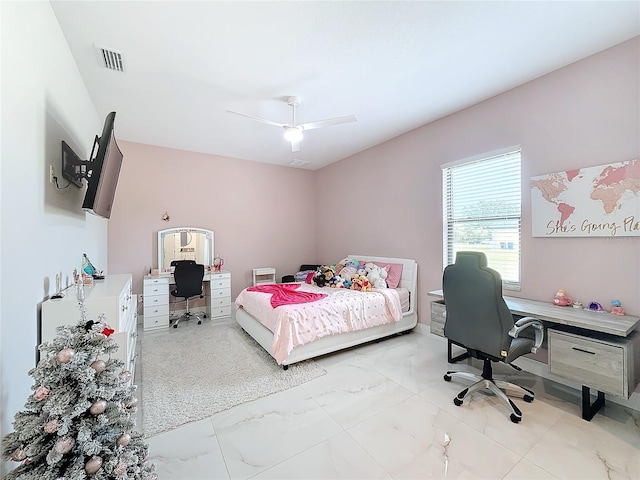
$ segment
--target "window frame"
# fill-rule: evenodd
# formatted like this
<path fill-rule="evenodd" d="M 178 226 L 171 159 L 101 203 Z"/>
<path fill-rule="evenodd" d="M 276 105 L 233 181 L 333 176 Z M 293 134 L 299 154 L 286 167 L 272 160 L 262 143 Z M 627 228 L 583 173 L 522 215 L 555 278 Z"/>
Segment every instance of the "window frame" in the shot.
<path fill-rule="evenodd" d="M 442 173 L 443 219 L 443 269 L 455 261 L 455 226 L 468 223 L 491 225 L 500 222 L 514 223 L 517 228 L 517 253 L 516 259 L 517 280 L 509 279 L 500 271 L 501 267 L 508 266 L 512 262 L 508 261 L 502 264 L 491 264 L 491 259 L 488 254 L 489 266 L 501 273 L 503 286 L 504 289 L 517 291 L 521 289 L 522 281 L 522 159 L 522 152 L 519 144 L 510 147 L 441 165 Z M 516 190 L 519 202 L 517 210 L 508 213 L 509 207 L 504 212 L 493 215 L 483 215 L 464 217 L 456 217 L 451 199 L 455 192 L 455 185 L 452 185 L 452 174 L 456 169 L 464 169 L 468 167 L 467 172 L 472 171 L 472 165 L 478 166 L 482 162 L 494 161 L 502 159 L 506 161 L 513 162 L 517 160 L 517 173 L 515 173 L 515 165 L 509 165 L 513 177 L 512 182 L 509 186 L 513 191 L 509 200 L 515 200 Z M 484 248 L 469 247 L 467 250 L 485 251 Z M 498 193 L 497 189 L 492 193 L 490 188 L 482 194 Z M 479 188 L 480 180 L 471 187 Z M 488 231 L 494 231 L 489 226 Z M 491 173 L 490 166 L 487 171 Z M 494 230 L 499 232 L 499 227 Z M 493 201 L 499 201 L 498 197 Z M 459 172 L 467 173 L 461 170 Z M 487 198 L 483 195 L 483 199 Z"/>

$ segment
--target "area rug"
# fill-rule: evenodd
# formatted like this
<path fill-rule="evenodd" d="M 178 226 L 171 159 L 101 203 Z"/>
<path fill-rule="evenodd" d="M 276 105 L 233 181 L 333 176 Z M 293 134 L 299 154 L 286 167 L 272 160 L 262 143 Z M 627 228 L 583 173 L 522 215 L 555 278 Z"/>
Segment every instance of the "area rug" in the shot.
<path fill-rule="evenodd" d="M 175 329 L 171 328 L 159 333 L 145 335 L 141 344 L 141 395 L 142 433 L 147 437 L 202 419 L 237 405 L 277 392 L 283 391 L 323 375 L 327 372 L 312 360 L 296 363 L 285 370 L 235 322 L 217 324 L 206 322 L 201 325 L 193 323 Z"/>

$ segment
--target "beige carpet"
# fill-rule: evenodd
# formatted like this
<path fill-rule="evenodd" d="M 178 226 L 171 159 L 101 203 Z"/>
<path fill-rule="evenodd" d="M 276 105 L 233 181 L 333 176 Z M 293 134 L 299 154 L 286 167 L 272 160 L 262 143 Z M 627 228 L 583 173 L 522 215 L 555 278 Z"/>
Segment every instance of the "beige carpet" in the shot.
<path fill-rule="evenodd" d="M 193 322 L 159 332 L 144 335 L 141 346 L 141 389 L 142 429 L 144 436 L 148 437 L 209 416 L 242 403 L 294 387 L 326 373 L 313 359 L 292 365 L 285 372 L 268 353 L 234 322 L 217 324 L 205 321 L 201 326 Z"/>

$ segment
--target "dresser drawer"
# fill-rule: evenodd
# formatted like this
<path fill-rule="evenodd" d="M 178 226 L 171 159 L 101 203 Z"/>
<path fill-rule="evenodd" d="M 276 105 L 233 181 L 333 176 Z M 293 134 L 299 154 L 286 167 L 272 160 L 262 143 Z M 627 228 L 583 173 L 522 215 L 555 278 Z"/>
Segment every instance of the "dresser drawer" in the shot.
<path fill-rule="evenodd" d="M 147 331 L 156 329 L 167 328 L 170 324 L 168 311 L 167 309 L 167 314 L 159 316 L 144 316 L 143 321 L 143 327 L 144 331 Z"/>
<path fill-rule="evenodd" d="M 220 297 L 212 298 L 211 301 L 211 309 L 215 309 L 219 307 L 223 307 L 230 306 L 231 304 L 231 298 L 232 297 L 229 296 L 225 297 Z"/>
<path fill-rule="evenodd" d="M 548 329 L 549 372 L 564 378 L 575 381 L 583 385 L 614 395 L 627 396 L 628 389 L 626 374 L 626 352 L 624 346 L 613 341 L 609 342 L 560 331 Z"/>
<path fill-rule="evenodd" d="M 161 316 L 166 316 L 168 319 L 169 313 L 169 307 L 168 303 L 163 305 L 153 305 L 149 306 L 145 305 L 144 310 L 144 320 L 150 317 Z"/>
<path fill-rule="evenodd" d="M 231 315 L 231 304 L 224 306 L 212 306 L 210 311 L 211 313 L 210 314 L 211 318 L 228 317 L 232 316 Z"/>
<path fill-rule="evenodd" d="M 446 316 L 446 307 L 443 300 L 437 301 L 431 301 L 431 315 L 430 332 L 433 334 L 444 337 L 444 328 Z"/>

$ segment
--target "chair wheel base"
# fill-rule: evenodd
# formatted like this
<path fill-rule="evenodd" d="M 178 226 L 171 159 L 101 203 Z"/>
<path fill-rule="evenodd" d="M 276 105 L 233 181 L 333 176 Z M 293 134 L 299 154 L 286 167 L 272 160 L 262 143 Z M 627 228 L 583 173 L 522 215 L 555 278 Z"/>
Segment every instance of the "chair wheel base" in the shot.
<path fill-rule="evenodd" d="M 443 377 L 445 381 L 450 382 L 452 378 L 450 375 L 446 374 L 445 373 L 444 377 Z"/>
<path fill-rule="evenodd" d="M 178 326 L 179 325 L 175 324 L 174 323 L 173 328 L 177 328 Z"/>
<path fill-rule="evenodd" d="M 524 395 L 523 398 L 524 401 L 528 403 L 529 403 L 533 402 L 534 398 L 534 396 L 528 395 Z"/>
<path fill-rule="evenodd" d="M 461 406 L 463 402 L 463 400 L 462 400 L 457 397 L 456 396 L 453 400 L 454 404 L 457 406 Z"/>
<path fill-rule="evenodd" d="M 518 415 L 512 413 L 510 416 L 510 420 L 514 423 L 519 423 L 522 419 L 522 417 L 516 416 Z"/>

